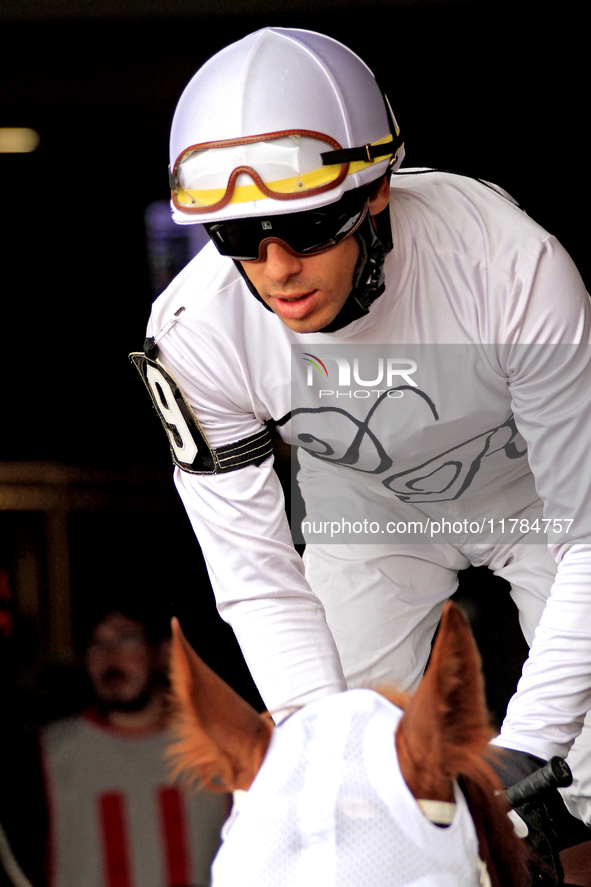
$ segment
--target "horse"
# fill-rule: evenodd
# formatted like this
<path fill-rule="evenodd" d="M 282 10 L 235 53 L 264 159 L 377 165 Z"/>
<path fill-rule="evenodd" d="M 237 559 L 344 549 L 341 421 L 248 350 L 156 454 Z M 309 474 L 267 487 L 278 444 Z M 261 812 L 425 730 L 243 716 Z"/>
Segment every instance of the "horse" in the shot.
<path fill-rule="evenodd" d="M 173 773 L 215 792 L 234 791 L 237 801 L 223 832 L 223 841 L 212 868 L 212 887 L 400 887 L 411 884 L 415 887 L 524 887 L 529 883 L 527 853 L 508 816 L 508 805 L 497 779 L 484 754 L 493 733 L 489 725 L 480 659 L 469 625 L 459 608 L 450 602 L 445 607 L 426 673 L 412 698 L 388 688 L 348 690 L 310 703 L 275 727 L 267 714 L 260 715 L 197 656 L 174 619 L 172 629 L 171 680 L 176 738 L 169 751 Z"/>

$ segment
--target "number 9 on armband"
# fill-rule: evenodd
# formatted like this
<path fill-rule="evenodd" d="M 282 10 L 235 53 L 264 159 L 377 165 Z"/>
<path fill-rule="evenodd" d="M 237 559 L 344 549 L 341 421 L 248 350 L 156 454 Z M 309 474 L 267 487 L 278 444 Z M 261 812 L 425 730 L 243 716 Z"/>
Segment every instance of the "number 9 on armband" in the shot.
<path fill-rule="evenodd" d="M 173 462 L 183 471 L 194 474 L 217 474 L 236 470 L 251 465 L 259 465 L 272 455 L 272 443 L 268 428 L 264 425 L 262 430 L 251 436 L 230 444 L 215 448 L 211 445 L 185 397 L 174 379 L 161 363 L 142 352 L 132 352 L 129 357 L 142 378 L 168 437 Z"/>
<path fill-rule="evenodd" d="M 148 358 L 143 352 L 135 352 L 129 355 L 130 359 L 136 367 L 146 387 L 168 437 L 173 461 L 183 470 L 191 473 L 208 474 L 216 473 L 215 454 L 183 394 L 173 378 L 159 361 Z"/>

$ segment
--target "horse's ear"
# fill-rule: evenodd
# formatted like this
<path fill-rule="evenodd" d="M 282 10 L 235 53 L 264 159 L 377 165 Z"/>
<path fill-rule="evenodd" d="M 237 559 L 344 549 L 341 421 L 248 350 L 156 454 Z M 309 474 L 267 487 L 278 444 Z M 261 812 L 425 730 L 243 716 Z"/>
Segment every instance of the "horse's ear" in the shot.
<path fill-rule="evenodd" d="M 523 887 L 530 882 L 525 861 L 525 846 L 516 835 L 506 812 L 508 808 L 498 780 L 486 762 L 482 754 L 494 731 L 490 730 L 480 659 L 471 630 L 461 610 L 449 602 L 444 609 L 428 667 L 416 693 L 407 703 L 398 727 L 395 739 L 401 773 L 415 798 L 449 801 L 453 800 L 453 779 L 461 777 L 462 785 L 478 836 L 480 858 L 486 863 L 492 887 Z"/>
<path fill-rule="evenodd" d="M 173 708 L 172 727 L 177 737 L 168 752 L 175 776 L 179 774 L 218 792 L 249 788 L 257 773 L 267 750 L 273 728 L 271 720 L 260 715 L 201 660 L 185 638 L 177 619 L 172 618 L 171 683 Z"/>
<path fill-rule="evenodd" d="M 401 771 L 406 783 L 416 799 L 453 800 L 452 780 L 461 774 L 470 773 L 475 765 L 480 770 L 480 756 L 492 735 L 486 706 L 480 657 L 470 627 L 460 609 L 449 601 L 445 606 L 427 670 L 418 690 L 408 703 L 396 734 L 396 744 Z"/>

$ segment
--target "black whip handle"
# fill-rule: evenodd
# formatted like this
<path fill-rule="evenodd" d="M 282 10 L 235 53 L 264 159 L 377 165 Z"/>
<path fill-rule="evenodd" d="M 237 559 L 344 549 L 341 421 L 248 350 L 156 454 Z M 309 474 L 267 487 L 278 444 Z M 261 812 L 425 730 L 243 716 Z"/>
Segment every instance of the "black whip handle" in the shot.
<path fill-rule="evenodd" d="M 556 756 L 551 758 L 547 764 L 511 787 L 506 790 L 505 794 L 511 806 L 516 808 L 551 789 L 566 787 L 572 784 L 573 778 L 570 768 L 563 758 Z"/>

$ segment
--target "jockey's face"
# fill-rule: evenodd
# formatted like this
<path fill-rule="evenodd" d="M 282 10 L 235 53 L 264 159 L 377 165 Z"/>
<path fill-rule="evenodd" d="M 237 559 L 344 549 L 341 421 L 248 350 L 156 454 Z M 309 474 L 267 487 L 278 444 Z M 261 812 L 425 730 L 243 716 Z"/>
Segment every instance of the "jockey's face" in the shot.
<path fill-rule="evenodd" d="M 92 634 L 86 657 L 87 670 L 98 702 L 103 708 L 110 709 L 138 710 L 144 706 L 150 694 L 155 665 L 155 652 L 147 639 L 144 625 L 118 612 L 110 614 L 96 626 Z"/>
<path fill-rule="evenodd" d="M 257 261 L 241 261 L 242 268 L 266 305 L 291 329 L 299 333 L 316 332 L 331 323 L 343 307 L 353 287 L 353 277 L 359 254 L 359 245 L 355 235 L 350 235 L 335 246 L 324 252 L 303 257 L 289 252 L 278 242 L 268 243 L 265 259 Z M 384 178 L 380 187 L 369 202 L 369 214 L 374 217 L 387 206 L 389 198 L 389 181 Z"/>
<path fill-rule="evenodd" d="M 350 236 L 326 252 L 306 257 L 296 256 L 284 249 L 280 243 L 269 243 L 266 252 L 266 258 L 261 261 L 242 262 L 242 267 L 264 302 L 290 329 L 300 333 L 314 332 L 329 324 L 341 310 L 352 288 L 353 275 L 359 252 L 359 246 L 355 236 Z"/>

